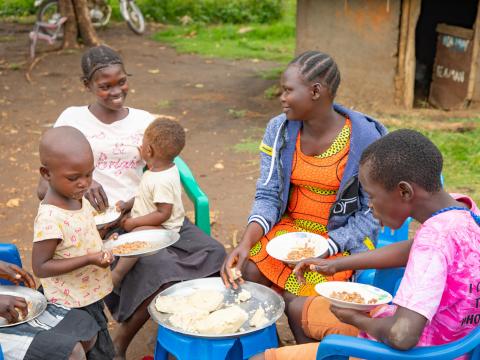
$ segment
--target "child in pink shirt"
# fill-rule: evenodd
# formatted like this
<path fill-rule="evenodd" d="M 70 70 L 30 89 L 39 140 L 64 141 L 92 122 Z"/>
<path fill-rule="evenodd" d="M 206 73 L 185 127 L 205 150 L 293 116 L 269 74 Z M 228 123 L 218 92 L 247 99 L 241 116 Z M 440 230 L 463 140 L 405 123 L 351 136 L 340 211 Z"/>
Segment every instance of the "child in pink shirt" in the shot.
<path fill-rule="evenodd" d="M 480 221 L 479 210 L 471 198 L 466 196 L 449 194 L 442 188 L 440 178 L 443 161 L 441 154 L 432 142 L 418 132 L 411 130 L 397 130 L 371 144 L 363 153 L 360 162 L 359 179 L 364 189 L 368 194 L 373 215 L 384 225 L 397 230 L 409 216 L 422 223 L 413 240 L 403 241 L 369 252 L 331 260 L 317 259 L 302 261 L 294 270 L 301 281 L 305 270 L 313 270 L 327 275 L 348 269 L 388 268 L 406 266 L 405 273 L 392 305 L 379 306 L 368 314 L 356 310 L 339 308 L 331 305 L 322 297 L 308 298 L 296 298 L 287 305 L 290 324 L 301 324 L 304 336 L 297 339 L 297 343 L 312 342 L 334 333 L 363 336 L 383 342 L 397 349 L 406 350 L 416 346 L 428 346 L 445 344 L 462 338 L 472 331 L 480 322 Z M 270 349 L 263 355 L 257 355 L 255 359 L 281 360 L 301 358 L 315 360 L 318 344 L 312 343 L 277 349 Z"/>

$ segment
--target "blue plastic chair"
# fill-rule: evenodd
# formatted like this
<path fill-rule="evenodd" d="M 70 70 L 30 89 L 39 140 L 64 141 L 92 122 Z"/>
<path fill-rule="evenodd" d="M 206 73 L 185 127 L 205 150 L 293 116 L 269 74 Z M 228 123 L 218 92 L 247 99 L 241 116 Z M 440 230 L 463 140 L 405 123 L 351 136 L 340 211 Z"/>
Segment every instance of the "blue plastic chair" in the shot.
<path fill-rule="evenodd" d="M 22 265 L 20 255 L 17 248 L 14 244 L 0 243 L 0 260 L 14 264 L 20 267 L 22 267 Z M 10 281 L 2 279 L 0 279 L 0 285 L 13 285 Z"/>
<path fill-rule="evenodd" d="M 409 236 L 409 228 L 411 221 L 412 223 L 412 218 L 408 218 L 402 225 L 398 230 L 394 230 L 386 226 L 381 230 L 378 236 L 377 244 L 377 248 L 385 246 L 392 243 L 400 241 L 407 240 Z"/>
<path fill-rule="evenodd" d="M 22 265 L 20 255 L 17 248 L 14 244 L 10 244 L 0 243 L 0 260 L 7 262 L 12 263 L 22 268 Z M 0 278 L 0 285 L 12 285 L 12 282 Z M 2 348 L 0 344 L 0 360 L 4 360 Z"/>
<path fill-rule="evenodd" d="M 225 339 L 214 339 L 195 337 L 181 334 L 170 330 L 160 325 L 158 330 L 156 347 L 154 360 L 168 360 L 168 353 L 173 355 L 179 360 L 245 360 L 269 348 L 274 348 L 278 347 L 278 341 L 275 323 L 268 327 L 253 333 L 235 338 Z"/>
<path fill-rule="evenodd" d="M 415 360 L 419 359 L 426 360 L 451 360 L 468 353 L 470 360 L 480 360 L 480 327 L 477 327 L 468 335 L 463 338 L 448 344 L 437 346 L 423 347 L 419 347 L 406 351 L 396 350 L 382 343 L 370 340 L 340 335 L 328 335 L 320 344 L 317 353 L 316 360 L 331 359 L 348 359 L 350 356 L 363 359 L 374 360 Z"/>

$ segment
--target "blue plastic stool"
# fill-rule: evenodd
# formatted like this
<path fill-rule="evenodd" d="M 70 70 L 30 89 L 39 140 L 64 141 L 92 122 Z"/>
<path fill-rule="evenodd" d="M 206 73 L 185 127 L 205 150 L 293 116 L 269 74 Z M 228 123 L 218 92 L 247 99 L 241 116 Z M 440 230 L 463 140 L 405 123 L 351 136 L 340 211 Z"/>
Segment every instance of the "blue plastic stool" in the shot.
<path fill-rule="evenodd" d="M 17 248 L 14 244 L 0 243 L 0 260 L 17 265 L 17 266 L 22 267 L 22 265 L 20 255 Z M 0 285 L 13 285 L 10 281 L 2 279 L 0 279 Z"/>
<path fill-rule="evenodd" d="M 211 339 L 188 336 L 170 330 L 160 325 L 158 326 L 157 340 L 154 357 L 155 360 L 168 360 L 168 352 L 180 360 L 245 360 L 267 349 L 279 347 L 275 323 L 270 326 L 257 332 L 235 338 L 229 339 Z"/>

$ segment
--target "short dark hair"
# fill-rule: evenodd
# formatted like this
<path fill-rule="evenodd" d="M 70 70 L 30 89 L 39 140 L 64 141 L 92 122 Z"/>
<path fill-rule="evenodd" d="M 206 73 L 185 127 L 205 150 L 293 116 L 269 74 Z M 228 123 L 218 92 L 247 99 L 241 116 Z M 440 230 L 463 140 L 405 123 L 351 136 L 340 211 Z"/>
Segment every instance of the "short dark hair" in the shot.
<path fill-rule="evenodd" d="M 368 162 L 370 166 L 370 174 L 377 182 L 381 184 L 389 191 L 393 190 L 400 181 L 412 182 L 420 186 L 430 193 L 436 192 L 441 189 L 441 175 L 443 163 L 443 157 L 439 150 L 427 137 L 416 131 L 407 129 L 401 129 L 390 133 L 371 144 L 364 151 L 359 162 L 362 165 Z"/>
<path fill-rule="evenodd" d="M 290 65 L 298 65 L 300 73 L 308 82 L 317 81 L 328 88 L 333 97 L 335 96 L 341 80 L 340 73 L 337 65 L 332 57 L 325 53 L 317 51 L 306 51 L 298 56 L 288 64 Z"/>
<path fill-rule="evenodd" d="M 104 45 L 94 47 L 90 48 L 83 54 L 81 61 L 81 66 L 83 74 L 82 80 L 88 81 L 92 78 L 95 72 L 108 66 L 117 64 L 122 66 L 122 68 L 124 67 L 123 60 L 117 52 L 110 48 Z"/>
<path fill-rule="evenodd" d="M 173 159 L 180 154 L 185 145 L 185 132 L 183 127 L 176 121 L 159 118 L 157 118 L 146 128 L 144 135 L 148 143 L 159 153 L 164 155 L 169 158 Z"/>

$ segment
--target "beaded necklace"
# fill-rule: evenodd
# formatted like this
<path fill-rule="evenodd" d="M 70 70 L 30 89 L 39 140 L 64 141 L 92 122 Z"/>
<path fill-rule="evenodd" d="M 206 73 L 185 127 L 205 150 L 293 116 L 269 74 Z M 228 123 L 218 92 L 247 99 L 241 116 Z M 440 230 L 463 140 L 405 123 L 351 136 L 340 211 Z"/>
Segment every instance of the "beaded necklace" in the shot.
<path fill-rule="evenodd" d="M 468 211 L 477 224 L 478 225 L 480 226 L 480 216 L 476 214 L 472 211 L 469 209 L 463 207 L 455 206 L 450 206 L 452 207 L 447 207 L 439 210 L 435 212 L 430 216 L 433 217 L 442 213 L 453 210 L 459 210 Z"/>

